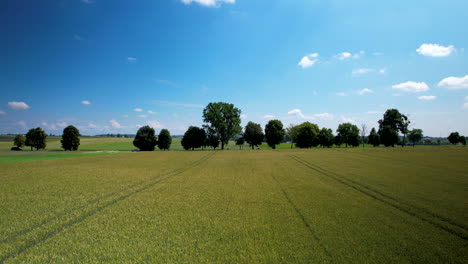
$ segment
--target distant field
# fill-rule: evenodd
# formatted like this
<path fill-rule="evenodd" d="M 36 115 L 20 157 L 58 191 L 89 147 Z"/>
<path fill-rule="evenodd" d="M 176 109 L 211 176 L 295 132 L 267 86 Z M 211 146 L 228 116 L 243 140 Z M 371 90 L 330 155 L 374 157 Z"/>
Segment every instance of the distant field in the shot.
<path fill-rule="evenodd" d="M 413 148 L 377 148 L 240 151 L 177 151 L 122 154 L 0 164 L 0 263 L 73 263 L 87 262 L 126 263 L 412 263 L 465 263 L 468 256 L 468 147 L 419 147 Z"/>

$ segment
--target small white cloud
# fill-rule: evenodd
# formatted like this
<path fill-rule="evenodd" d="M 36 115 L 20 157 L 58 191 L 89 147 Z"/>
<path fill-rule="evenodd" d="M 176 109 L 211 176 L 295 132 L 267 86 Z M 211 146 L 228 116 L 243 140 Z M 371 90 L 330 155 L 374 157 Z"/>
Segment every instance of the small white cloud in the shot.
<path fill-rule="evenodd" d="M 31 107 L 24 102 L 18 102 L 14 101 L 12 102 L 8 102 L 8 106 L 12 109 L 15 110 L 26 110 L 30 108 Z"/>
<path fill-rule="evenodd" d="M 363 89 L 362 89 L 356 92 L 360 95 L 363 95 L 369 93 L 373 93 L 373 91 L 371 89 L 365 88 Z"/>
<path fill-rule="evenodd" d="M 26 122 L 24 121 L 18 121 L 17 124 L 23 127 L 26 127 Z"/>
<path fill-rule="evenodd" d="M 6 112 L 2 110 L 0 110 L 0 115 L 6 115 Z"/>
<path fill-rule="evenodd" d="M 156 114 L 157 113 L 150 110 L 147 111 L 147 112 L 152 115 Z"/>
<path fill-rule="evenodd" d="M 146 118 L 149 116 L 145 114 L 140 114 L 142 115 L 138 115 L 138 117 L 142 118 Z"/>
<path fill-rule="evenodd" d="M 334 93 L 338 96 L 347 96 L 347 94 L 343 92 Z"/>
<path fill-rule="evenodd" d="M 366 53 L 363 51 L 358 52 L 360 53 L 353 53 L 355 54 L 348 52 L 343 52 L 336 55 L 334 57 L 340 60 L 353 59 L 357 59 L 364 55 Z"/>
<path fill-rule="evenodd" d="M 240 117 L 242 119 L 246 119 L 247 117 L 247 115 L 245 114 L 241 114 Z"/>
<path fill-rule="evenodd" d="M 133 57 L 128 57 L 127 60 L 131 62 L 137 61 L 137 58 Z"/>
<path fill-rule="evenodd" d="M 334 116 L 333 114 L 327 113 L 318 113 L 320 114 L 315 114 L 314 116 L 322 120 L 333 120 Z"/>
<path fill-rule="evenodd" d="M 463 109 L 468 109 L 468 102 L 467 102 L 463 104 Z"/>
<path fill-rule="evenodd" d="M 368 68 L 359 68 L 361 69 L 356 69 L 352 71 L 352 73 L 353 75 L 357 75 L 366 74 L 374 71 L 374 69 Z"/>
<path fill-rule="evenodd" d="M 374 111 L 370 110 L 372 111 L 367 111 L 366 114 L 379 114 L 382 112 L 378 111 Z"/>
<path fill-rule="evenodd" d="M 406 92 L 421 92 L 429 90 L 429 89 L 428 85 L 424 82 L 418 82 L 408 81 L 403 83 L 397 84 L 392 86 L 393 89 L 400 90 Z"/>
<path fill-rule="evenodd" d="M 88 128 L 93 129 L 97 128 L 97 126 L 95 124 L 91 123 L 89 123 L 88 126 Z"/>
<path fill-rule="evenodd" d="M 65 122 L 58 122 L 56 125 L 61 128 L 63 128 L 67 126 L 67 123 Z"/>
<path fill-rule="evenodd" d="M 146 124 L 151 127 L 154 128 L 161 128 L 163 127 L 160 122 L 159 122 L 156 120 L 148 120 L 150 121 L 146 121 Z"/>
<path fill-rule="evenodd" d="M 268 119 L 272 119 L 276 116 L 272 115 L 265 115 L 261 118 Z"/>
<path fill-rule="evenodd" d="M 187 5 L 192 3 L 196 3 L 207 7 L 219 7 L 221 3 L 235 4 L 235 0 L 181 0 L 182 2 L 183 3 Z"/>
<path fill-rule="evenodd" d="M 421 100 L 425 100 L 427 101 L 436 99 L 436 96 L 419 96 L 418 99 Z"/>
<path fill-rule="evenodd" d="M 83 100 L 81 103 L 84 105 L 91 105 L 91 102 L 87 100 Z"/>
<path fill-rule="evenodd" d="M 114 119 L 113 119 L 109 121 L 111 123 L 112 127 L 116 128 L 120 128 L 123 127 L 119 124 L 121 123 L 119 123 Z"/>
<path fill-rule="evenodd" d="M 346 117 L 342 115 L 341 114 L 340 119 L 339 117 L 340 122 L 349 123 L 355 123 L 355 120 L 352 118 Z"/>
<path fill-rule="evenodd" d="M 379 70 L 380 75 L 381 74 L 385 74 L 386 72 L 386 68 L 383 68 Z"/>
<path fill-rule="evenodd" d="M 303 119 L 315 119 L 315 117 L 309 116 L 304 115 L 300 109 L 294 109 L 290 111 L 287 114 L 291 116 L 295 116 L 299 117 Z"/>
<path fill-rule="evenodd" d="M 425 44 L 427 43 L 423 44 L 417 49 L 415 50 L 420 54 L 425 56 L 438 57 L 444 57 L 449 55 L 455 50 L 454 46 L 450 45 L 451 46 L 444 46 L 436 44 Z"/>
<path fill-rule="evenodd" d="M 304 56 L 298 64 L 300 66 L 303 68 L 307 68 L 313 66 L 318 60 L 319 53 L 313 53 L 306 56 Z"/>
<path fill-rule="evenodd" d="M 137 112 L 141 112 L 144 110 L 140 108 L 135 108 L 134 111 Z"/>
<path fill-rule="evenodd" d="M 441 87 L 446 88 L 451 90 L 466 89 L 468 88 L 468 75 L 463 76 L 465 77 L 448 77 L 442 80 L 438 83 L 438 86 Z"/>

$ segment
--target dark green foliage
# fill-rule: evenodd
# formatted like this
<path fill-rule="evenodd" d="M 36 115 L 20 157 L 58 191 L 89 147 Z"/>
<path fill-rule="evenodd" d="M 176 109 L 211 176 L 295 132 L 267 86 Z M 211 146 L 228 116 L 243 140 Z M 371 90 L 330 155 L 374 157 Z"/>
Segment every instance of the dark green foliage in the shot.
<path fill-rule="evenodd" d="M 47 135 L 42 128 L 39 127 L 34 129 L 30 129 L 26 135 L 25 145 L 31 147 L 31 151 L 34 147 L 37 150 L 46 148 L 46 141 Z"/>
<path fill-rule="evenodd" d="M 64 150 L 76 151 L 78 148 L 80 144 L 80 134 L 79 130 L 75 127 L 71 125 L 68 125 L 63 131 L 61 143 Z"/>
<path fill-rule="evenodd" d="M 398 143 L 398 132 L 402 133 L 403 137 L 402 146 L 404 145 L 405 141 L 406 134 L 408 133 L 408 126 L 410 122 L 407 116 L 402 114 L 396 109 L 388 109 L 384 114 L 383 119 L 378 121 L 379 125 L 379 130 L 378 132 L 381 137 L 381 141 L 384 145 L 389 146 L 393 146 Z M 384 134 L 384 129 L 387 131 Z M 394 135 L 396 132 L 396 138 Z"/>
<path fill-rule="evenodd" d="M 341 136 L 338 133 L 334 138 L 334 142 L 333 140 L 334 145 L 338 146 L 336 147 L 341 147 L 342 143 L 343 145 L 343 140 Z"/>
<path fill-rule="evenodd" d="M 244 146 L 245 140 L 243 136 L 241 136 L 237 138 L 235 142 L 237 143 L 235 144 L 239 146 L 239 149 L 242 149 L 243 144 Z"/>
<path fill-rule="evenodd" d="M 450 134 L 447 139 L 448 139 L 450 143 L 455 145 L 456 144 L 460 143 L 460 137 L 461 137 L 458 132 L 454 132 L 450 133 Z"/>
<path fill-rule="evenodd" d="M 26 140 L 24 136 L 22 135 L 16 135 L 14 139 L 14 146 L 18 147 L 16 148 L 20 148 L 24 146 L 25 146 L 25 140 Z"/>
<path fill-rule="evenodd" d="M 172 142 L 172 138 L 169 131 L 166 129 L 162 129 L 159 134 L 158 138 L 158 142 L 157 144 L 159 149 L 163 150 L 167 150 L 169 149 Z"/>
<path fill-rule="evenodd" d="M 221 142 L 221 148 L 224 149 L 224 145 L 227 145 L 230 139 L 241 132 L 242 128 L 240 125 L 241 121 L 240 116 L 241 110 L 237 108 L 232 104 L 221 102 L 215 103 L 209 103 L 203 111 L 203 121 L 208 124 L 204 125 L 204 127 L 216 136 Z"/>
<path fill-rule="evenodd" d="M 370 145 L 371 144 L 375 147 L 380 145 L 380 136 L 376 131 L 373 127 L 368 137 L 368 141 Z"/>
<path fill-rule="evenodd" d="M 277 120 L 270 120 L 265 127 L 265 138 L 267 143 L 272 149 L 276 149 L 276 145 L 280 144 L 283 140 L 285 135 L 285 130 L 283 129 L 283 125 L 281 121 Z"/>
<path fill-rule="evenodd" d="M 466 137 L 462 136 L 460 138 L 460 143 L 465 146 L 466 146 Z"/>
<path fill-rule="evenodd" d="M 317 125 L 309 122 L 305 122 L 300 125 L 298 125 L 297 131 L 296 142 L 296 146 L 300 148 L 308 148 L 317 146 L 319 143 L 318 134 L 319 136 L 319 129 Z"/>
<path fill-rule="evenodd" d="M 261 145 L 263 141 L 264 137 L 264 135 L 260 124 L 259 124 L 249 121 L 245 128 L 244 134 L 243 136 L 245 140 L 249 145 L 252 149 Z"/>
<path fill-rule="evenodd" d="M 142 151 L 152 151 L 154 150 L 157 143 L 157 139 L 155 135 L 155 130 L 152 128 L 148 126 L 143 126 L 138 130 L 134 140 L 133 145 Z"/>
<path fill-rule="evenodd" d="M 334 141 L 334 137 L 332 131 L 332 129 L 322 128 L 320 131 L 318 136 L 320 145 L 322 145 L 322 147 L 330 147 L 333 145 Z"/>
<path fill-rule="evenodd" d="M 348 144 L 355 147 L 359 146 L 359 130 L 357 126 L 350 123 L 343 123 L 338 126 L 337 132 L 340 136 L 342 140 L 342 142 L 346 144 L 346 147 L 348 147 Z"/>
<path fill-rule="evenodd" d="M 214 134 L 212 133 L 208 130 L 206 133 L 205 146 L 208 146 L 213 148 L 214 149 L 218 148 L 219 146 L 220 141 L 218 137 Z"/>
<path fill-rule="evenodd" d="M 423 131 L 420 129 L 414 129 L 408 132 L 408 137 L 409 141 L 413 143 L 413 146 L 422 139 L 423 135 Z"/>
<path fill-rule="evenodd" d="M 205 145 L 206 139 L 206 134 L 204 129 L 194 126 L 190 126 L 183 136 L 181 143 L 184 149 L 186 150 L 203 147 Z"/>

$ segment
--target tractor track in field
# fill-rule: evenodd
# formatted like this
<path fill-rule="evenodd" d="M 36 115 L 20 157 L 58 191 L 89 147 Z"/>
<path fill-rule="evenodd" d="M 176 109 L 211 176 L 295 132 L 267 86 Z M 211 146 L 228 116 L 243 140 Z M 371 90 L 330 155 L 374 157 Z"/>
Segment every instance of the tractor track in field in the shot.
<path fill-rule="evenodd" d="M 278 186 L 282 192 L 284 196 L 293 209 L 294 209 L 298 216 L 301 220 L 312 236 L 317 242 L 328 257 L 332 258 L 332 256 L 314 230 L 307 219 L 297 206 L 296 206 L 287 193 L 280 183 L 273 174 L 271 176 Z"/>
<path fill-rule="evenodd" d="M 0 244 L 15 241 L 20 239 L 25 235 L 33 232 L 37 230 L 39 232 L 44 231 L 36 238 L 28 241 L 10 252 L 0 255 L 0 263 L 3 263 L 7 260 L 17 256 L 23 253 L 29 249 L 41 243 L 73 226 L 82 222 L 88 218 L 115 204 L 157 185 L 157 184 L 176 176 L 200 165 L 212 157 L 217 152 L 212 152 L 191 163 L 186 166 L 173 170 L 136 184 L 131 185 L 124 189 L 114 193 L 105 196 L 105 198 L 113 197 L 112 199 L 103 202 L 102 205 L 94 206 L 95 204 L 99 204 L 103 197 L 96 199 L 89 203 L 74 209 L 35 226 L 19 232 L 13 237 L 3 240 Z M 55 224 L 54 222 L 76 212 L 78 215 L 63 223 L 59 222 Z M 51 223 L 52 227 L 46 227 Z M 45 230 L 40 230 L 43 226 Z"/>
<path fill-rule="evenodd" d="M 375 200 L 379 201 L 400 211 L 416 218 L 424 222 L 428 223 L 441 230 L 445 231 L 462 239 L 468 242 L 467 228 L 452 221 L 444 217 L 437 215 L 398 199 L 355 181 L 339 175 L 339 174 L 329 171 L 298 157 L 293 155 L 289 155 L 292 159 L 310 169 L 319 173 L 324 176 L 355 190 Z M 417 213 L 414 211 L 420 211 Z"/>

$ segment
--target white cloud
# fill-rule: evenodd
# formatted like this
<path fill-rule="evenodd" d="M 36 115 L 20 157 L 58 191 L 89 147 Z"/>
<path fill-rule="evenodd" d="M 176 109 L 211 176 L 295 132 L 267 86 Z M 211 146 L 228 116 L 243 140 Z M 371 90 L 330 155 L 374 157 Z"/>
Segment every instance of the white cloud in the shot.
<path fill-rule="evenodd" d="M 137 58 L 133 57 L 128 57 L 127 60 L 132 62 L 137 61 Z"/>
<path fill-rule="evenodd" d="M 347 96 L 347 94 L 343 92 L 334 93 L 338 96 Z"/>
<path fill-rule="evenodd" d="M 380 75 L 381 74 L 385 74 L 386 72 L 386 68 L 383 68 L 379 70 Z"/>
<path fill-rule="evenodd" d="M 300 66 L 303 68 L 307 68 L 313 66 L 318 60 L 319 53 L 313 53 L 306 56 L 304 56 L 298 64 Z"/>
<path fill-rule="evenodd" d="M 300 109 L 294 109 L 290 111 L 287 114 L 291 116 L 295 116 L 299 117 L 303 119 L 314 119 L 316 118 L 312 116 L 308 116 L 304 115 Z"/>
<path fill-rule="evenodd" d="M 97 126 L 95 124 L 91 123 L 89 123 L 88 126 L 88 128 L 93 129 L 97 128 Z"/>
<path fill-rule="evenodd" d="M 156 114 L 156 112 L 149 110 L 147 112 L 152 115 Z"/>
<path fill-rule="evenodd" d="M 327 113 L 318 113 L 320 114 L 315 114 L 314 116 L 322 120 L 333 120 L 334 116 L 333 114 Z"/>
<path fill-rule="evenodd" d="M 14 101 L 12 102 L 8 102 L 8 105 L 11 109 L 16 110 L 26 110 L 30 108 L 30 106 L 23 102 L 18 102 Z"/>
<path fill-rule="evenodd" d="M 468 109 L 468 102 L 466 102 L 465 104 L 464 102 L 463 109 Z"/>
<path fill-rule="evenodd" d="M 468 89 L 468 75 L 463 76 L 465 77 L 448 77 L 442 80 L 438 83 L 438 86 L 441 87 L 453 90 L 462 89 Z"/>
<path fill-rule="evenodd" d="M 363 51 L 358 52 L 360 53 L 353 53 L 355 54 L 348 52 L 343 52 L 336 55 L 334 57 L 340 60 L 353 59 L 357 59 L 364 55 L 366 53 Z"/>
<path fill-rule="evenodd" d="M 148 115 L 144 114 L 140 114 L 142 115 L 138 115 L 138 117 L 143 118 L 147 118 Z"/>
<path fill-rule="evenodd" d="M 265 115 L 261 118 L 268 119 L 272 119 L 276 117 L 273 115 Z"/>
<path fill-rule="evenodd" d="M 26 122 L 24 121 L 18 121 L 17 124 L 23 127 L 26 127 Z"/>
<path fill-rule="evenodd" d="M 367 111 L 366 114 L 379 114 L 382 112 L 380 111 L 374 111 L 370 110 L 372 111 Z"/>
<path fill-rule="evenodd" d="M 400 90 L 406 92 L 421 92 L 429 90 L 429 89 L 428 85 L 424 82 L 418 82 L 408 81 L 403 83 L 397 84 L 392 86 L 393 89 Z"/>
<path fill-rule="evenodd" d="M 360 95 L 363 95 L 369 93 L 373 93 L 373 91 L 371 89 L 365 88 L 363 89 L 362 89 L 356 92 Z"/>
<path fill-rule="evenodd" d="M 245 114 L 241 114 L 240 117 L 242 119 L 246 119 L 247 117 L 247 115 Z"/>
<path fill-rule="evenodd" d="M 151 127 L 154 128 L 161 128 L 163 127 L 160 122 L 159 122 L 156 120 L 148 120 L 150 121 L 146 121 L 146 124 Z"/>
<path fill-rule="evenodd" d="M 111 123 L 112 127 L 116 128 L 120 128 L 123 127 L 119 124 L 121 123 L 119 123 L 114 119 L 113 119 L 109 121 Z"/>
<path fill-rule="evenodd" d="M 87 100 L 83 100 L 81 103 L 84 105 L 91 105 L 91 102 Z"/>
<path fill-rule="evenodd" d="M 134 111 L 137 112 L 141 112 L 144 110 L 140 108 L 135 108 Z"/>
<path fill-rule="evenodd" d="M 368 68 L 359 68 L 361 69 L 356 69 L 352 71 L 352 73 L 353 75 L 366 74 L 374 71 L 374 69 Z"/>
<path fill-rule="evenodd" d="M 427 101 L 436 99 L 436 96 L 419 96 L 418 99 L 421 100 L 425 100 Z"/>
<path fill-rule="evenodd" d="M 455 50 L 454 46 L 450 45 L 451 46 L 444 46 L 436 44 L 425 44 L 427 43 L 423 44 L 417 49 L 415 50 L 420 54 L 425 56 L 438 57 L 444 57 L 449 55 Z"/>
<path fill-rule="evenodd" d="M 67 125 L 67 123 L 65 122 L 58 122 L 56 125 L 61 128 L 65 128 Z"/>
<path fill-rule="evenodd" d="M 355 120 L 352 118 L 346 117 L 342 115 L 341 114 L 340 119 L 339 117 L 340 122 L 349 123 L 355 123 Z"/>
<path fill-rule="evenodd" d="M 235 4 L 235 0 L 181 0 L 182 2 L 183 3 L 187 5 L 193 3 L 191 2 L 199 4 L 203 6 L 212 7 L 219 7 L 221 3 Z"/>
<path fill-rule="evenodd" d="M 6 112 L 2 110 L 0 110 L 0 115 L 6 115 Z"/>

